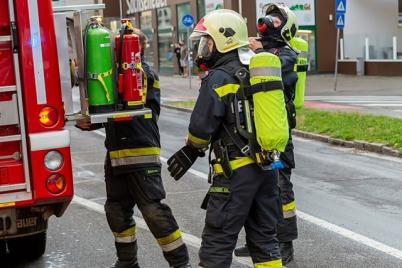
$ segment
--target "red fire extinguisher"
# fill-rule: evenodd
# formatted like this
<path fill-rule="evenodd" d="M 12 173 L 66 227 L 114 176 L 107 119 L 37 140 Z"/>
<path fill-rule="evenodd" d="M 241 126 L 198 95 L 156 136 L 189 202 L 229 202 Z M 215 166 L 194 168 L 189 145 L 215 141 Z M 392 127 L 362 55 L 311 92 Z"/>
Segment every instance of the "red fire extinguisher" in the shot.
<path fill-rule="evenodd" d="M 142 81 L 142 75 L 140 45 L 139 36 L 133 33 L 133 27 L 130 19 L 121 19 L 121 27 L 120 34 L 115 37 L 115 47 L 116 59 L 118 59 L 118 87 L 119 97 L 122 101 L 124 105 L 124 109 L 136 109 L 143 108 L 145 101 L 144 94 L 145 94 Z"/>

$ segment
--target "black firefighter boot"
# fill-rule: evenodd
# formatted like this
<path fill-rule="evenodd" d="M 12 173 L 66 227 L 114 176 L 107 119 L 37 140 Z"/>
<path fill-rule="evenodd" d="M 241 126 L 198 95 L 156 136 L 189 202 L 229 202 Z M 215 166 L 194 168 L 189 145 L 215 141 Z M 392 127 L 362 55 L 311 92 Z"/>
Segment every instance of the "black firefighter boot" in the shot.
<path fill-rule="evenodd" d="M 137 241 L 130 243 L 119 243 L 115 242 L 116 250 L 118 259 L 114 265 L 110 268 L 140 268 L 137 258 L 137 252 L 138 250 Z"/>
<path fill-rule="evenodd" d="M 280 247 L 280 250 L 282 258 L 282 264 L 285 265 L 294 260 L 294 250 L 292 241 L 288 241 L 290 242 L 281 242 L 279 243 Z"/>
<path fill-rule="evenodd" d="M 238 247 L 234 250 L 234 255 L 238 257 L 248 257 L 250 256 L 249 251 L 246 243 L 244 246 Z"/>

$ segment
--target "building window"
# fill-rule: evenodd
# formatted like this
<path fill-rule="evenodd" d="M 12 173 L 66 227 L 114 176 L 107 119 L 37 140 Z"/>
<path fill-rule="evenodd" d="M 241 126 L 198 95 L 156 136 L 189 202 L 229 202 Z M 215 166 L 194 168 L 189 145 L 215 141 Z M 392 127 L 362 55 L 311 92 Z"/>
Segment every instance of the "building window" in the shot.
<path fill-rule="evenodd" d="M 146 36 L 148 41 L 147 43 L 147 47 L 145 51 L 145 59 L 150 66 L 154 68 L 153 49 L 153 37 L 152 16 L 152 11 L 146 11 L 141 13 L 140 20 L 140 27 L 143 32 Z"/>
<path fill-rule="evenodd" d="M 399 26 L 402 26 L 402 0 L 399 0 L 399 6 L 398 11 L 399 9 L 399 14 L 398 18 Z"/>
<path fill-rule="evenodd" d="M 173 66 L 172 62 L 173 56 L 173 27 L 171 19 L 172 19 L 172 13 L 170 7 L 166 7 L 157 9 L 158 29 L 158 40 L 159 62 L 159 72 L 164 73 L 173 74 Z"/>

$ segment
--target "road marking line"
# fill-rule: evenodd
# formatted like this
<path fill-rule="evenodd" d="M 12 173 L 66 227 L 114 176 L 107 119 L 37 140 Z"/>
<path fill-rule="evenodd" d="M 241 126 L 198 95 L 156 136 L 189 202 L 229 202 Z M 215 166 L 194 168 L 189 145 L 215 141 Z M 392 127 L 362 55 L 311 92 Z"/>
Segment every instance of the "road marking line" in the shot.
<path fill-rule="evenodd" d="M 292 139 L 295 140 L 306 143 L 314 144 L 321 143 L 325 144 L 325 145 L 334 150 L 336 150 L 342 152 L 347 152 L 353 155 L 357 155 L 361 156 L 372 157 L 384 160 L 402 163 L 402 159 L 398 157 L 394 157 L 366 151 L 359 150 L 355 148 L 351 148 L 338 146 L 331 145 L 331 144 L 315 140 L 300 137 L 296 136 L 293 136 Z"/>
<path fill-rule="evenodd" d="M 105 214 L 104 210 L 104 206 L 91 200 L 80 197 L 76 195 L 74 195 L 73 202 L 85 207 L 96 212 L 101 214 Z M 191 246 L 197 249 L 199 249 L 201 245 L 201 239 L 191 234 L 186 233 L 182 232 L 182 237 L 184 241 L 187 245 Z M 137 227 L 150 232 L 150 231 L 146 223 L 142 218 L 135 216 L 133 216 L 134 219 Z M 233 258 L 238 263 L 246 265 L 250 267 L 254 267 L 250 259 L 238 258 L 234 255 Z"/>
<path fill-rule="evenodd" d="M 387 254 L 402 260 L 402 251 L 379 242 L 372 239 L 356 233 L 352 231 L 342 227 L 336 225 L 298 210 L 297 209 L 297 214 L 299 218 L 333 232 L 337 234 L 364 245 Z M 204 173 L 191 169 L 189 169 L 189 173 L 194 175 L 199 174 L 200 178 L 208 179 L 208 175 Z M 166 163 L 166 158 L 161 157 L 162 162 Z"/>
<path fill-rule="evenodd" d="M 304 220 L 314 224 L 331 231 L 335 233 L 362 244 L 397 258 L 402 260 L 402 251 L 384 244 L 362 235 L 355 233 L 352 231 L 347 229 L 328 222 L 326 221 L 310 215 L 299 210 L 298 209 L 297 213 L 300 218 Z"/>
<path fill-rule="evenodd" d="M 304 220 L 319 226 L 330 231 L 354 241 L 394 257 L 402 260 L 402 251 L 362 235 L 356 233 L 352 231 L 347 229 L 328 222 L 298 210 L 298 214 L 300 218 Z M 208 180 L 208 175 L 202 172 L 193 169 L 189 169 L 188 172 L 194 175 L 202 178 Z M 161 156 L 161 161 L 167 164 L 167 158 Z M 102 136 L 105 136 L 105 133 L 98 131 L 94 131 Z"/>

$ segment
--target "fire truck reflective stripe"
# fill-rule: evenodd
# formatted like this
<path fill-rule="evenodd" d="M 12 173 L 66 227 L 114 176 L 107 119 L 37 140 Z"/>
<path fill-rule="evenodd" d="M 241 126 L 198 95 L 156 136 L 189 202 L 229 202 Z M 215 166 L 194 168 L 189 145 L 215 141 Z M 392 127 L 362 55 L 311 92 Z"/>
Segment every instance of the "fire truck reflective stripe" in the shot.
<path fill-rule="evenodd" d="M 0 196 L 0 203 L 9 203 L 23 201 L 32 199 L 32 193 L 24 192 L 14 192 L 12 193 L 1 193 Z"/>
<path fill-rule="evenodd" d="M 11 206 L 15 206 L 15 202 L 8 202 L 6 203 L 0 203 L 0 208 L 11 207 Z"/>
<path fill-rule="evenodd" d="M 37 104 L 46 104 L 47 102 L 45 82 L 44 73 L 44 67 L 42 55 L 42 40 L 40 32 L 39 16 L 38 11 L 38 5 L 37 0 L 28 0 L 28 6 L 30 27 L 30 31 L 31 37 L 30 44 L 32 48 L 34 74 L 36 91 L 37 99 Z"/>
<path fill-rule="evenodd" d="M 159 238 L 157 239 L 158 243 L 164 252 L 168 252 L 173 250 L 176 249 L 184 244 L 183 240 L 182 239 L 182 235 L 180 229 L 177 229 L 176 231 L 165 237 Z"/>
<path fill-rule="evenodd" d="M 280 259 L 276 260 L 275 260 L 264 262 L 258 263 L 254 263 L 254 268 L 279 268 L 283 267 L 282 264 L 282 260 Z"/>
<path fill-rule="evenodd" d="M 113 151 L 109 152 L 110 158 L 112 159 L 116 159 L 120 158 L 138 156 L 155 155 L 159 155 L 160 153 L 160 148 L 154 147 L 150 147 L 148 148 L 138 148 L 128 149 Z"/>
<path fill-rule="evenodd" d="M 137 240 L 136 235 L 137 231 L 136 226 L 134 226 L 124 231 L 119 233 L 117 232 L 113 232 L 113 234 L 115 237 L 115 241 L 119 243 L 131 243 L 136 241 Z"/>
<path fill-rule="evenodd" d="M 160 156 L 158 155 L 150 155 L 146 156 L 140 156 L 130 157 L 115 159 L 111 159 L 111 163 L 113 167 L 129 165 L 140 164 L 144 164 L 153 163 L 160 164 Z"/>
<path fill-rule="evenodd" d="M 36 151 L 53 149 L 69 147 L 70 145 L 70 134 L 68 130 L 63 130 L 59 131 L 56 131 L 30 134 L 29 136 L 31 148 L 31 151 Z"/>

